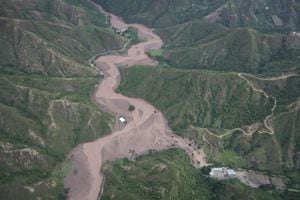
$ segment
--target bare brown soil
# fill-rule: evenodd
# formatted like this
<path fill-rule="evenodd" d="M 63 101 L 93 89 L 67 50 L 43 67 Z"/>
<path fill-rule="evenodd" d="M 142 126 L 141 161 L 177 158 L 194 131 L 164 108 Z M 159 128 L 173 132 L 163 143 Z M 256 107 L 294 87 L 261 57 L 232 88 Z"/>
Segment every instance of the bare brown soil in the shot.
<path fill-rule="evenodd" d="M 109 15 L 111 19 L 111 25 L 116 28 L 121 28 L 131 26 L 136 28 L 140 37 L 144 39 L 145 41 L 131 47 L 128 51 L 128 55 L 110 55 L 99 57 L 96 61 L 97 67 L 104 71 L 104 79 L 98 87 L 94 96 L 95 101 L 105 110 L 117 116 L 123 116 L 128 120 L 126 126 L 115 126 L 120 128 L 108 135 L 95 141 L 83 144 L 74 149 L 70 157 L 73 162 L 73 168 L 64 181 L 65 188 L 70 188 L 69 195 L 69 199 L 76 200 L 95 200 L 99 197 L 104 178 L 101 172 L 101 168 L 104 162 L 125 158 L 132 158 L 139 155 L 145 154 L 152 150 L 160 151 L 166 149 L 176 147 L 184 149 L 190 156 L 194 165 L 198 167 L 206 165 L 205 156 L 202 149 L 198 149 L 196 145 L 189 140 L 176 135 L 171 131 L 163 114 L 147 102 L 141 99 L 127 97 L 114 91 L 118 87 L 120 80 L 120 74 L 117 65 L 124 65 L 130 66 L 139 64 L 156 66 L 156 62 L 148 57 L 145 52 L 151 49 L 160 49 L 163 44 L 162 40 L 148 28 L 142 25 L 136 24 L 127 24 L 120 18 L 112 14 L 103 11 L 101 7 L 97 6 L 100 11 Z M 130 104 L 136 106 L 133 112 L 127 111 Z"/>

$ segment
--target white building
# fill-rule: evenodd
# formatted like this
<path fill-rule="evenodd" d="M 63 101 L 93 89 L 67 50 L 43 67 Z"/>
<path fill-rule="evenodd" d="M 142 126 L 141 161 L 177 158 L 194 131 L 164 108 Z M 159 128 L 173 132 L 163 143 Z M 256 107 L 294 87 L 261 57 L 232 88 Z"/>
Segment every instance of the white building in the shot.
<path fill-rule="evenodd" d="M 121 123 L 126 123 L 126 119 L 124 117 L 120 117 L 119 120 Z"/>
<path fill-rule="evenodd" d="M 228 177 L 235 177 L 236 176 L 236 172 L 232 169 L 228 169 L 227 172 Z"/>
<path fill-rule="evenodd" d="M 222 178 L 229 177 L 227 178 L 232 178 L 236 176 L 236 174 L 235 170 L 225 167 L 221 167 L 223 168 L 212 168 L 210 174 L 211 177 Z"/>
<path fill-rule="evenodd" d="M 117 29 L 115 32 L 118 34 L 122 35 L 124 32 L 128 30 L 128 27 L 124 27 L 124 28 Z"/>
<path fill-rule="evenodd" d="M 224 173 L 224 168 L 212 168 L 210 174 L 210 176 L 218 176 Z"/>

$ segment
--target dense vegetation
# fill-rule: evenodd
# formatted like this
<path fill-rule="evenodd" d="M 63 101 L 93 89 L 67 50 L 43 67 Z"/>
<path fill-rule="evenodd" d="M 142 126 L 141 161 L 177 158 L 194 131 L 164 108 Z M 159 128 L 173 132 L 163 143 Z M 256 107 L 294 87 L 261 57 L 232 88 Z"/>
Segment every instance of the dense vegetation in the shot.
<path fill-rule="evenodd" d="M 106 9 L 124 17 L 126 21 L 143 23 L 149 26 L 154 27 L 165 43 L 164 49 L 156 51 L 150 51 L 149 55 L 159 60 L 163 64 L 169 67 L 222 71 L 231 71 L 270 75 L 286 73 L 299 73 L 299 31 L 299 2 L 295 1 L 265 0 L 261 1 L 221 0 L 210 2 L 203 0 L 174 1 L 164 0 L 139 1 L 131 0 L 119 1 L 95 0 L 103 5 Z M 243 109 L 241 116 L 236 114 L 249 100 L 243 90 L 239 91 L 235 85 L 239 83 L 238 78 L 232 74 L 219 74 L 212 76 L 200 71 L 205 77 L 199 75 L 203 81 L 212 80 L 211 84 L 205 88 L 203 83 L 194 78 L 198 73 L 194 71 L 188 76 L 186 71 L 179 71 L 167 69 L 155 70 L 142 68 L 125 70 L 122 73 L 125 79 L 120 86 L 120 91 L 132 96 L 145 98 L 164 112 L 172 128 L 178 132 L 194 139 L 203 145 L 211 160 L 219 163 L 241 167 L 252 167 L 258 169 L 281 173 L 299 168 L 299 81 L 297 77 L 291 77 L 286 80 L 268 81 L 260 81 L 254 78 L 247 77 L 252 83 L 277 99 L 277 105 L 273 122 L 275 135 L 268 135 L 256 133 L 251 137 L 245 135 L 238 131 L 221 138 L 206 133 L 203 127 L 209 128 L 212 133 L 219 135 L 230 133 L 230 129 L 258 121 L 268 113 L 264 109 L 270 110 L 269 104 L 260 104 L 263 108 L 247 103 L 248 109 Z M 233 93 L 237 99 L 220 98 L 221 94 L 230 97 Z M 221 80 L 226 76 L 231 79 L 232 85 Z M 144 91 L 154 91 L 148 94 Z M 217 103 L 223 100 L 223 104 Z M 209 143 L 204 141 L 203 136 Z"/>
<path fill-rule="evenodd" d="M 245 135 L 238 130 L 231 133 L 231 130 L 238 127 L 254 124 L 258 122 L 262 123 L 266 116 L 270 114 L 274 101 L 273 97 L 266 99 L 263 94 L 253 91 L 247 83 L 236 74 L 232 73 L 218 73 L 206 71 L 196 71 L 178 70 L 170 68 L 155 68 L 138 66 L 128 69 L 121 70 L 123 78 L 119 90 L 126 95 L 142 97 L 150 102 L 163 111 L 167 118 L 172 129 L 178 133 L 187 137 L 191 138 L 204 147 L 211 160 L 223 165 L 252 168 L 271 171 L 275 173 L 282 173 L 286 170 L 299 169 L 299 155 L 298 157 L 300 136 L 299 131 L 299 112 L 297 100 L 299 97 L 299 77 L 291 77 L 284 81 L 262 81 L 250 76 L 245 76 L 257 87 L 263 89 L 273 96 L 277 98 L 277 106 L 275 112 L 274 127 L 275 135 L 263 134 L 256 133 L 251 137 Z M 221 139 L 208 133 L 202 129 L 207 128 L 216 135 L 229 134 Z M 202 138 L 205 137 L 207 141 Z"/>
<path fill-rule="evenodd" d="M 31 0 L 29 1 L 1 1 L 0 16 L 0 83 L 1 87 L 0 94 L 0 199 L 53 199 L 64 198 L 67 191 L 63 191 L 62 179 L 70 167 L 70 163 L 65 160 L 66 156 L 75 145 L 83 142 L 92 140 L 110 132 L 111 117 L 100 110 L 90 99 L 95 86 L 100 80 L 96 70 L 90 67 L 88 61 L 93 55 L 107 50 L 120 49 L 128 39 L 116 35 L 105 25 L 105 17 L 89 3 L 84 0 Z"/>
<path fill-rule="evenodd" d="M 26 4 L 20 1 L 15 2 L 7 1 L 2 6 L 3 10 L 0 14 L 0 30 L 1 60 L 0 62 L 1 70 L 10 71 L 18 71 L 31 74 L 42 74 L 52 76 L 74 76 L 93 75 L 96 71 L 86 67 L 88 59 L 97 53 L 103 52 L 109 49 L 118 49 L 127 41 L 122 38 L 115 35 L 105 26 L 105 17 L 94 8 L 80 3 L 86 1 L 77 1 L 79 5 L 75 6 L 67 3 L 60 0 L 50 1 L 45 0 L 41 1 L 32 0 Z"/>
<path fill-rule="evenodd" d="M 156 31 L 165 42 L 164 49 L 160 55 L 155 57 L 173 67 L 182 68 L 205 69 L 223 71 L 233 71 L 260 74 L 277 74 L 299 68 L 300 58 L 300 38 L 298 34 L 294 34 L 293 31 L 299 30 L 299 19 L 300 7 L 298 2 L 276 0 L 271 2 L 267 0 L 244 1 L 238 0 L 218 0 L 214 1 L 198 0 L 175 1 L 173 0 L 152 0 L 148 1 L 124 0 L 126 1 L 114 0 L 110 1 L 104 0 L 95 0 L 107 9 L 124 17 L 126 21 L 142 23 L 157 28 Z"/>
<path fill-rule="evenodd" d="M 273 74 L 289 70 L 299 66 L 299 47 L 291 47 L 290 42 L 296 37 L 291 34 L 287 35 L 276 33 L 262 33 L 253 29 L 247 28 L 229 29 L 219 24 L 213 24 L 211 23 L 194 21 L 184 24 L 157 30 L 157 32 L 166 43 L 162 55 L 158 58 L 168 63 L 172 66 L 183 68 L 208 69 L 222 71 L 230 71 L 245 72 L 257 74 L 266 73 Z"/>
<path fill-rule="evenodd" d="M 195 19 L 200 19 L 204 18 L 211 22 L 218 22 L 230 27 L 241 26 L 253 26 L 262 28 L 271 27 L 279 27 L 298 28 L 300 24 L 299 17 L 299 1 L 287 1 L 275 0 L 271 1 L 267 0 L 216 0 L 212 1 L 204 0 L 134 0 L 93 0 L 98 3 L 99 3 L 109 10 L 122 16 L 126 20 L 146 24 L 147 26 L 158 27 L 163 27 L 183 23 Z"/>
<path fill-rule="evenodd" d="M 252 189 L 234 180 L 220 182 L 204 177 L 200 171 L 191 166 L 188 156 L 184 152 L 174 149 L 159 153 L 153 153 L 147 156 L 140 157 L 135 161 L 122 160 L 106 164 L 103 169 L 106 176 L 106 180 L 102 199 L 130 200 L 141 199 L 150 200 L 159 199 L 163 200 L 170 199 L 183 200 L 187 199 L 202 200 L 257 199 L 257 200 L 276 199 L 289 199 L 287 195 L 276 192 L 270 192 L 256 189 Z"/>
<path fill-rule="evenodd" d="M 122 70 L 123 80 L 119 88 L 121 92 L 127 95 L 140 97 L 149 101 L 165 113 L 172 128 L 182 134 L 190 126 L 207 127 L 225 129 L 231 129 L 245 125 L 249 125 L 262 120 L 269 114 L 272 106 L 272 102 L 260 93 L 255 92 L 249 87 L 245 81 L 240 79 L 236 74 L 224 73 L 217 73 L 205 71 L 184 71 L 172 69 L 143 67 L 138 66 L 128 69 Z"/>
<path fill-rule="evenodd" d="M 128 95 L 144 98 L 163 111 L 176 133 L 189 137 L 203 147 L 210 160 L 220 165 L 258 169 L 286 175 L 291 179 L 290 186 L 300 188 L 300 146 L 299 77 L 291 77 L 285 80 L 260 80 L 251 76 L 247 77 L 251 83 L 274 97 L 268 99 L 261 93 L 253 91 L 247 82 L 230 71 L 255 73 L 274 74 L 299 70 L 300 56 L 300 38 L 298 32 L 300 15 L 299 1 L 239 0 L 93 0 L 103 5 L 106 9 L 124 17 L 127 21 L 142 23 L 155 28 L 166 44 L 163 50 L 148 52 L 169 67 L 201 69 L 201 70 L 182 70 L 170 68 L 162 68 L 138 67 L 122 70 L 123 79 L 119 91 Z M 105 16 L 98 12 L 91 3 L 85 0 L 40 0 L 14 1 L 0 0 L 0 153 L 0 199 L 65 199 L 68 189 L 63 189 L 62 180 L 71 166 L 65 155 L 77 144 L 102 136 L 110 131 L 111 117 L 100 110 L 90 99 L 94 87 L 100 80 L 96 70 L 88 66 L 88 61 L 93 55 L 110 50 L 121 49 L 129 38 L 134 43 L 139 42 L 136 30 L 130 28 L 122 37 L 113 33 L 106 23 Z M 206 178 L 197 170 L 191 166 L 187 155 L 178 150 L 172 150 L 159 154 L 137 158 L 136 162 L 123 160 L 105 165 L 106 182 L 103 199 L 288 199 L 287 193 L 280 194 L 276 192 L 251 189 L 236 181 L 218 182 Z M 262 122 L 269 115 L 276 97 L 277 105 L 272 123 L 275 133 L 271 135 L 257 132 L 248 137 L 240 131 L 230 131 L 235 128 Z M 215 135 L 209 134 L 202 128 L 207 128 Z M 229 72 L 222 72 L 202 71 L 203 69 Z M 227 135 L 221 138 L 222 133 Z"/>

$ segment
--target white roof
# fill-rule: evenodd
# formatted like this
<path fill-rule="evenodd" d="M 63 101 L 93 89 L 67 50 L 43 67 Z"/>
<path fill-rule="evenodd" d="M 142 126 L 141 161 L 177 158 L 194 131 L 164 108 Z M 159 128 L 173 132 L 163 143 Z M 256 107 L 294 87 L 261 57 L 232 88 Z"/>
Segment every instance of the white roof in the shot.
<path fill-rule="evenodd" d="M 228 175 L 236 175 L 236 172 L 234 170 L 230 169 L 227 170 Z"/>
<path fill-rule="evenodd" d="M 124 117 L 120 117 L 119 119 L 121 123 L 122 121 L 122 123 L 126 122 L 126 119 Z"/>
<path fill-rule="evenodd" d="M 212 168 L 212 171 L 222 171 L 224 169 L 222 168 Z"/>

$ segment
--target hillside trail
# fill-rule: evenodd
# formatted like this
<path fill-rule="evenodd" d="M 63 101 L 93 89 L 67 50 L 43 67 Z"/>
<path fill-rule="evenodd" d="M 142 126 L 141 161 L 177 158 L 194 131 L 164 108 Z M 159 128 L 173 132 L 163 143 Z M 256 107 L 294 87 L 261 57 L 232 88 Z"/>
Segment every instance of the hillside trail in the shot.
<path fill-rule="evenodd" d="M 291 77 L 298 76 L 300 75 L 295 73 L 290 73 L 277 76 L 262 78 L 256 76 L 251 74 L 244 74 L 240 73 L 238 74 L 243 76 L 244 75 L 252 77 L 259 80 L 268 81 L 283 80 Z"/>
<path fill-rule="evenodd" d="M 283 80 L 291 77 L 298 76 L 300 75 L 298 74 L 294 74 L 294 73 L 277 76 L 273 77 L 261 78 L 251 74 L 246 74 L 240 73 L 236 74 L 242 79 L 247 82 L 247 84 L 251 87 L 253 91 L 261 93 L 268 99 L 270 98 L 274 99 L 274 103 L 272 108 L 271 109 L 271 113 L 264 119 L 263 123 L 265 127 L 268 131 L 264 130 L 265 131 L 259 130 L 259 123 L 255 123 L 248 126 L 247 127 L 248 131 L 246 131 L 242 128 L 235 128 L 230 130 L 226 133 L 221 135 L 219 135 L 212 133 L 209 129 L 205 128 L 199 128 L 203 130 L 208 134 L 211 135 L 221 140 L 222 139 L 227 136 L 231 134 L 235 131 L 239 131 L 243 134 L 248 136 L 252 136 L 254 133 L 258 131 L 260 133 L 266 133 L 272 135 L 274 134 L 274 129 L 272 125 L 273 124 L 269 125 L 271 122 L 272 124 L 272 119 L 274 116 L 274 112 L 277 106 L 277 98 L 267 94 L 265 91 L 254 86 L 249 79 L 246 78 L 246 76 L 249 76 L 256 79 L 266 81 L 270 81 Z M 213 147 L 209 141 L 205 138 L 205 134 L 203 134 L 203 139 L 210 147 L 211 148 L 209 158 L 214 150 Z"/>
<path fill-rule="evenodd" d="M 253 90 L 264 94 L 264 95 L 267 99 L 270 98 L 274 99 L 274 103 L 272 108 L 271 111 L 270 115 L 267 116 L 264 121 L 264 126 L 269 130 L 268 132 L 264 131 L 259 131 L 260 133 L 264 132 L 268 133 L 272 135 L 274 134 L 274 129 L 272 125 L 273 124 L 269 125 L 269 123 L 272 123 L 272 119 L 274 116 L 274 112 L 277 106 L 277 98 L 267 94 L 264 90 L 256 88 L 246 77 L 247 76 L 252 77 L 258 80 L 266 81 L 270 81 L 283 80 L 287 79 L 291 77 L 299 76 L 299 74 L 291 73 L 278 76 L 263 78 L 261 78 L 251 74 L 244 74 L 240 73 L 237 75 L 248 83 L 248 84 Z M 251 136 L 253 134 L 252 132 Z"/>
<path fill-rule="evenodd" d="M 135 65 L 150 65 L 154 66 L 158 63 L 148 57 L 145 52 L 151 49 L 160 49 L 163 44 L 162 40 L 148 28 L 142 25 L 136 24 L 127 24 L 120 18 L 110 13 L 105 12 L 99 5 L 96 5 L 100 11 L 110 16 L 112 26 L 116 28 L 122 28 L 130 26 L 138 29 L 138 35 L 145 41 L 130 47 L 127 55 L 110 55 L 102 56 L 95 60 L 96 66 L 103 71 L 104 78 L 98 86 L 93 98 L 100 105 L 102 109 L 115 115 L 116 119 L 121 116 L 125 117 L 128 120 L 126 125 L 119 124 L 119 128 L 115 130 L 110 134 L 97 140 L 80 145 L 72 150 L 69 157 L 73 164 L 71 170 L 64 179 L 64 187 L 69 188 L 68 199 L 77 200 L 95 200 L 101 197 L 101 193 L 103 189 L 104 176 L 100 170 L 104 162 L 125 158 L 134 158 L 139 155 L 142 155 L 154 150 L 159 151 L 175 147 L 185 150 L 191 158 L 191 161 L 194 166 L 199 167 L 207 165 L 204 153 L 202 149 L 198 149 L 197 145 L 188 139 L 176 135 L 171 131 L 165 118 L 162 113 L 149 103 L 141 99 L 127 97 L 114 91 L 120 83 L 121 77 L 117 66 L 122 65 L 130 66 Z M 131 112 L 128 109 L 129 105 L 135 105 L 135 110 Z"/>
<path fill-rule="evenodd" d="M 271 111 L 270 115 L 267 116 L 264 121 L 264 126 L 269 130 L 268 132 L 264 131 L 267 133 L 273 135 L 274 133 L 274 129 L 272 125 L 269 125 L 270 122 L 272 117 L 274 116 L 274 112 L 277 106 L 277 98 L 276 98 L 272 96 L 267 94 L 264 90 L 256 88 L 256 87 L 244 76 L 249 74 L 244 74 L 240 73 L 237 75 L 248 83 L 248 84 L 253 90 L 254 91 L 262 93 L 266 98 L 267 99 L 271 98 L 274 99 L 274 103 L 272 108 Z M 249 75 L 257 79 L 262 80 L 276 80 L 285 79 L 291 76 L 292 75 L 287 76 L 283 76 L 270 78 L 264 78 L 266 79 L 259 78 L 253 75 Z"/>

